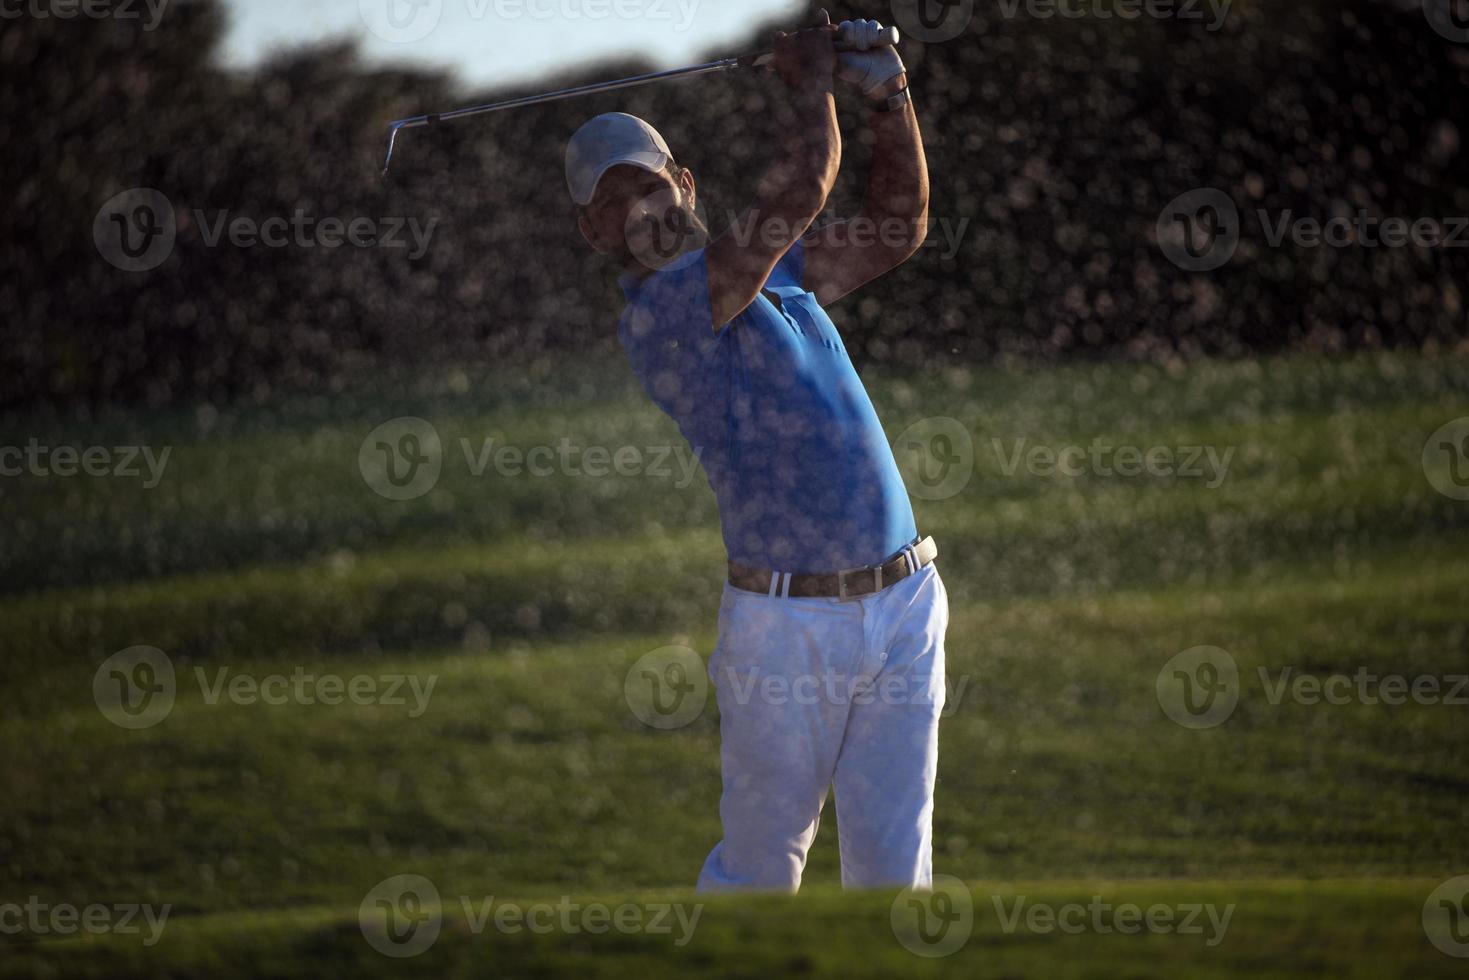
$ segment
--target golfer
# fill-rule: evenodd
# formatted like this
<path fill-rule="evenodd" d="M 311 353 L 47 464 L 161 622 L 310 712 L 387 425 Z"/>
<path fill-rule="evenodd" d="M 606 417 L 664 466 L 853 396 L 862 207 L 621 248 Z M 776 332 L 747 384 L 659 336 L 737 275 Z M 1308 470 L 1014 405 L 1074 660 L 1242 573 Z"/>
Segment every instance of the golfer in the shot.
<path fill-rule="evenodd" d="M 892 46 L 837 53 L 829 21 L 818 28 L 776 36 L 772 68 L 784 82 L 792 120 L 751 204 L 727 231 L 711 241 L 696 210 L 697 183 L 650 124 L 620 112 L 597 116 L 578 129 L 566 149 L 567 180 L 586 242 L 620 264 L 627 303 L 618 332 L 637 377 L 698 453 L 717 498 L 729 568 L 709 670 L 721 711 L 722 838 L 704 863 L 698 889 L 798 889 L 829 787 L 835 790 L 843 885 L 850 887 L 930 885 L 931 830 L 948 611 L 931 538 L 919 536 L 904 485 L 874 408 L 824 307 L 901 263 L 919 248 L 927 229 L 927 166 L 901 60 Z M 864 204 L 856 217 L 811 231 L 838 174 L 841 150 L 833 97 L 834 77 L 854 83 L 868 104 L 873 153 Z M 680 232 L 678 249 L 665 247 L 670 227 Z"/>

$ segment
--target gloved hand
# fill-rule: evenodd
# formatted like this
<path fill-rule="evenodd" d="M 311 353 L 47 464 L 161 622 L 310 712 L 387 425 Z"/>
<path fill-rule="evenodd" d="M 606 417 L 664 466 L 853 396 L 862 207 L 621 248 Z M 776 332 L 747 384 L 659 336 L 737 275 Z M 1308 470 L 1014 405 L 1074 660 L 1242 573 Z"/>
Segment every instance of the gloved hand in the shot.
<path fill-rule="evenodd" d="M 904 72 L 905 68 L 894 46 L 888 45 L 869 47 L 881 27 L 877 21 L 870 20 L 842 21 L 838 32 L 844 41 L 853 45 L 852 50 L 837 52 L 837 77 L 858 86 L 864 95 L 872 96 L 885 82 Z"/>

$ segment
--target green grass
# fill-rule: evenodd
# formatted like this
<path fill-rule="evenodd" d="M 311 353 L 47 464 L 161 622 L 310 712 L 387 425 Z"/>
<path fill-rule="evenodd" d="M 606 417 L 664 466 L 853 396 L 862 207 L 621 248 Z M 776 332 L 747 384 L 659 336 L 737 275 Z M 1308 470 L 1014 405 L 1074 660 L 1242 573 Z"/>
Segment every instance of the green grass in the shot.
<path fill-rule="evenodd" d="M 24 947 L 0 962 L 0 975 L 95 977 L 130 975 L 359 977 L 391 974 L 430 977 L 506 976 L 669 977 L 710 974 L 750 978 L 792 975 L 872 977 L 947 975 L 1050 978 L 1187 977 L 1325 977 L 1376 980 L 1462 976 L 1462 963 L 1427 948 L 1414 904 L 1432 883 L 1407 879 L 1290 881 L 1051 881 L 969 885 L 973 920 L 952 926 L 954 951 L 942 956 L 917 956 L 895 939 L 890 896 L 813 887 L 797 898 L 777 896 L 698 898 L 683 892 L 509 895 L 479 891 L 441 894 L 441 931 L 423 953 L 390 960 L 369 947 L 355 913 L 325 908 L 199 916 L 164 930 L 164 940 L 149 948 L 136 937 L 73 938 Z M 635 906 L 651 926 L 661 906 L 683 906 L 683 920 L 666 913 L 666 932 L 625 934 L 592 920 L 596 934 L 581 930 L 581 908 Z M 568 907 L 576 931 L 497 930 L 492 912 L 503 905 Z M 1114 920 L 1110 910 L 1129 904 L 1144 910 L 1164 905 L 1174 926 L 1124 933 L 1131 922 Z M 1069 933 L 1038 918 L 1033 930 L 1022 910 L 1034 907 L 1083 909 L 1066 913 Z"/>
<path fill-rule="evenodd" d="M 384 382 L 380 391 L 239 407 L 2 419 L 9 443 L 172 446 L 169 470 L 154 491 L 123 479 L 18 477 L 0 481 L 7 539 L 0 551 L 0 683 L 10 695 L 0 729 L 0 902 L 171 904 L 163 941 L 0 934 L 0 972 L 22 975 L 468 974 L 559 975 L 961 972 L 1001 976 L 1433 976 L 1464 968 L 1429 944 L 1419 917 L 1431 889 L 1468 869 L 1469 758 L 1461 751 L 1469 705 L 1273 704 L 1261 674 L 1469 675 L 1469 505 L 1433 491 L 1419 461 L 1428 434 L 1469 410 L 1469 361 L 1393 355 L 1156 367 L 962 368 L 919 378 L 869 372 L 869 385 L 892 437 L 925 416 L 957 417 L 974 436 L 974 475 L 960 494 L 914 505 L 939 547 L 953 606 L 935 832 L 935 870 L 968 880 L 976 902 L 976 933 L 957 955 L 929 961 L 905 951 L 887 922 L 892 895 L 839 893 L 833 814 L 826 816 L 800 897 L 714 900 L 686 948 L 646 935 L 475 936 L 449 907 L 444 935 L 427 954 L 401 962 L 374 953 L 357 928 L 356 907 L 370 888 L 394 873 L 426 874 L 444 895 L 695 902 L 688 887 L 718 833 L 718 716 L 712 704 L 688 728 L 645 729 L 624 703 L 623 678 L 640 655 L 673 642 L 710 651 L 723 558 L 712 497 L 701 478 L 473 475 L 458 443 L 679 446 L 674 428 L 644 402 L 622 368 L 590 365 Z M 990 894 L 1037 899 L 1236 903 L 1239 915 L 1217 948 L 1179 935 L 1003 934 Z M 1224 481 L 1158 477 L 1006 475 L 995 449 L 1026 445 L 1210 446 L 1235 451 Z M 344 676 L 410 675 L 435 687 L 421 716 L 402 705 L 211 704 L 196 679 L 296 671 Z M 428 495 L 398 503 L 372 493 L 357 472 L 357 446 L 382 421 L 410 413 L 433 421 L 446 446 L 443 477 Z M 161 724 L 133 732 L 111 725 L 92 700 L 93 673 L 112 652 L 142 643 L 166 650 L 178 674 L 178 701 Z M 1239 707 L 1216 729 L 1185 730 L 1162 714 L 1154 682 L 1168 658 L 1198 644 L 1229 650 L 1242 677 Z"/>

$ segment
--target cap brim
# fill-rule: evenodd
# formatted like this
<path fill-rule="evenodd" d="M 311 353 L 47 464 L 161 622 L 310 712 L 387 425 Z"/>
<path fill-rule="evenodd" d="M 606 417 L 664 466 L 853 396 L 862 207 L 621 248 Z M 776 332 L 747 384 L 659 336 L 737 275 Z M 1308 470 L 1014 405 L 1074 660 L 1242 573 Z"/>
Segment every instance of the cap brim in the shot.
<path fill-rule="evenodd" d="M 578 205 L 585 206 L 590 203 L 595 194 L 596 187 L 607 170 L 621 164 L 633 165 L 650 172 L 657 172 L 663 169 L 670 158 L 668 154 L 654 150 L 633 152 L 604 162 L 591 176 L 584 186 L 576 188 L 572 198 Z"/>

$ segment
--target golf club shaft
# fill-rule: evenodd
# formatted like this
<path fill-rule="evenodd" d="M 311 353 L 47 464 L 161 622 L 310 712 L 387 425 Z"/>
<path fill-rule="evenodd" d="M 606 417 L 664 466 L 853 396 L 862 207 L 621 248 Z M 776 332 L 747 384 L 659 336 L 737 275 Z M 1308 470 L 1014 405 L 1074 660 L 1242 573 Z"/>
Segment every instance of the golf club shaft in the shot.
<path fill-rule="evenodd" d="M 579 96 L 618 90 L 669 79 L 732 69 L 743 66 L 744 58 L 729 58 L 708 63 L 646 74 L 605 82 L 593 83 L 552 92 L 515 98 L 492 103 L 460 108 L 441 113 L 414 116 L 391 122 L 389 128 L 389 144 L 383 167 L 383 176 L 389 171 L 398 131 L 509 109 L 537 105 Z"/>
<path fill-rule="evenodd" d="M 532 106 L 584 95 L 597 94 L 672 79 L 740 68 L 761 67 L 772 61 L 773 53 L 764 53 L 728 58 L 696 65 L 639 75 L 605 82 L 593 83 L 552 92 L 520 97 L 497 102 L 404 118 L 389 123 L 389 139 L 382 172 L 383 177 L 387 176 L 395 148 L 397 135 L 400 131 L 508 109 Z M 877 45 L 895 45 L 899 34 L 895 28 L 886 28 L 878 40 Z"/>

